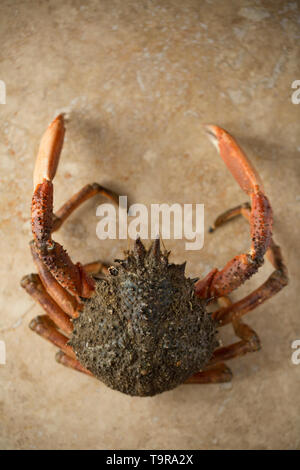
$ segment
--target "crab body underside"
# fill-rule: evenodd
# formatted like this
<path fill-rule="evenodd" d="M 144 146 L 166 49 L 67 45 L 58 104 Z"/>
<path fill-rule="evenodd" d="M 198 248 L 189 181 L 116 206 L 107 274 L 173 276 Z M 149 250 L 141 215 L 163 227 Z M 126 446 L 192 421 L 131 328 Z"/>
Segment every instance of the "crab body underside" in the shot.
<path fill-rule="evenodd" d="M 32 222 L 33 240 L 30 244 L 32 253 L 38 272 L 24 277 L 20 283 L 26 290 L 44 309 L 46 314 L 33 319 L 29 327 L 61 349 L 56 356 L 58 362 L 97 378 L 110 387 L 130 395 L 149 396 L 174 388 L 183 383 L 212 383 L 229 381 L 233 375 L 224 361 L 260 349 L 260 341 L 255 332 L 241 320 L 242 316 L 275 294 L 287 284 L 288 277 L 280 249 L 272 239 L 272 211 L 258 174 L 231 135 L 217 126 L 207 126 L 207 132 L 232 174 L 251 199 L 251 204 L 243 204 L 225 212 L 216 219 L 211 231 L 240 214 L 250 222 L 252 245 L 249 253 L 236 256 L 221 270 L 213 269 L 203 280 L 185 278 L 185 265 L 170 264 L 168 260 L 169 253 L 161 251 L 158 239 L 146 250 L 139 238 L 123 260 L 116 260 L 117 265 L 108 269 L 100 260 L 83 266 L 79 263 L 74 264 L 63 247 L 52 239 L 52 235 L 79 205 L 96 194 L 102 194 L 117 203 L 116 194 L 96 183 L 86 186 L 72 197 L 57 213 L 53 213 L 53 181 L 64 140 L 64 120 L 61 114 L 51 124 L 42 138 L 34 172 L 34 193 L 32 203 Z M 236 303 L 231 302 L 228 295 L 256 272 L 262 264 L 266 253 L 275 270 L 261 286 Z M 228 346 L 218 347 L 215 329 L 231 322 L 240 341 Z M 218 301 L 220 308 L 211 314 L 206 311 L 206 305 L 213 299 Z"/>

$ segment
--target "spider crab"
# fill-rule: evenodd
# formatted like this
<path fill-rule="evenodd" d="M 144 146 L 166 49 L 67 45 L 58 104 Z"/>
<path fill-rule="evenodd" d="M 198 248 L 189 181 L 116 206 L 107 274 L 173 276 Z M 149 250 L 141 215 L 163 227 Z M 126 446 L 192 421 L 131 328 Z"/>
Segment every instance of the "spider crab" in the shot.
<path fill-rule="evenodd" d="M 194 280 L 185 277 L 183 265 L 169 264 L 167 252 L 162 252 L 156 239 L 148 251 L 139 239 L 123 260 L 116 260 L 119 266 L 108 268 L 99 261 L 85 265 L 74 263 L 60 244 L 53 240 L 52 235 L 78 206 L 96 194 L 101 194 L 117 203 L 117 197 L 113 192 L 96 183 L 86 186 L 69 200 L 54 214 L 53 209 L 53 180 L 58 164 L 65 132 L 63 115 L 59 115 L 50 125 L 42 138 L 34 171 L 34 190 L 32 202 L 32 225 L 33 241 L 29 244 L 38 273 L 25 276 L 20 283 L 47 313 L 34 319 L 30 323 L 31 329 L 58 347 L 57 361 L 74 369 L 96 377 L 112 388 L 131 395 L 149 396 L 171 389 L 182 383 L 202 384 L 231 381 L 232 374 L 225 361 L 260 349 L 260 341 L 254 330 L 241 320 L 244 315 L 280 291 L 288 282 L 287 269 L 282 258 L 281 251 L 272 238 L 272 210 L 259 176 L 233 137 L 223 129 L 214 125 L 206 126 L 206 132 L 234 177 L 251 201 L 229 210 L 218 217 L 210 231 L 213 231 L 236 216 L 242 215 L 250 223 L 251 245 L 249 253 L 237 255 L 220 270 L 215 268 L 205 278 Z M 262 285 L 238 302 L 232 303 L 228 295 L 255 274 L 267 256 L 275 270 Z M 216 328 L 231 323 L 240 340 L 230 345 L 219 347 L 216 337 Z M 206 306 L 213 298 L 218 300 L 219 308 L 212 313 L 207 313 Z M 100 273 L 105 274 L 103 279 L 96 276 Z"/>

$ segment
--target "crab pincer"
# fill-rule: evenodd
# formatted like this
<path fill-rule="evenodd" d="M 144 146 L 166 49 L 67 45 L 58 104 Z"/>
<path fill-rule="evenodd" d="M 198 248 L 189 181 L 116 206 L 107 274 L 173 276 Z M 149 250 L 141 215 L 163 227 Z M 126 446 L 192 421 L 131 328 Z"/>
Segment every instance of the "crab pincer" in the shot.
<path fill-rule="evenodd" d="M 63 143 L 65 130 L 64 125 L 64 119 L 61 113 L 51 124 L 43 135 L 39 149 L 34 172 L 34 192 L 32 200 L 32 229 L 35 247 L 36 252 L 43 263 L 60 285 L 64 287 L 68 292 L 76 297 L 89 297 L 94 289 L 94 284 L 93 280 L 85 271 L 80 263 L 74 264 L 67 253 L 60 244 L 54 241 L 51 235 L 53 227 L 53 186 L 52 181 L 55 175 L 58 164 Z"/>
<path fill-rule="evenodd" d="M 238 287 L 255 273 L 263 263 L 263 258 L 270 244 L 272 236 L 272 228 L 273 218 L 271 206 L 267 197 L 264 192 L 262 183 L 258 174 L 246 156 L 233 137 L 227 131 L 217 126 L 209 125 L 205 128 L 208 136 L 217 149 L 220 155 L 230 171 L 243 190 L 251 198 L 250 228 L 251 226 L 251 247 L 249 253 L 235 256 L 222 270 L 214 269 L 203 279 L 196 284 L 196 294 L 203 298 L 223 296 L 228 294 Z M 213 231 L 214 227 L 210 230 Z"/>

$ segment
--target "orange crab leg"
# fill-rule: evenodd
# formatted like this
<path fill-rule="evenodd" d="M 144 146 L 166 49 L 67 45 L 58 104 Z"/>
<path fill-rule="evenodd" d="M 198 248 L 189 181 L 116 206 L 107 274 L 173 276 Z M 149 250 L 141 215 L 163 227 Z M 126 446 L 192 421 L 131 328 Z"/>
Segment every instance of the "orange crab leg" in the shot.
<path fill-rule="evenodd" d="M 92 376 L 91 372 L 86 369 L 80 364 L 76 358 L 76 355 L 72 348 L 68 344 L 68 338 L 59 332 L 54 325 L 47 315 L 43 315 L 37 317 L 32 320 L 29 326 L 35 332 L 42 337 L 47 340 L 51 343 L 60 348 L 60 351 L 57 352 L 56 357 L 57 362 L 61 363 L 76 370 L 84 373 L 88 375 Z"/>
<path fill-rule="evenodd" d="M 246 354 L 249 352 L 253 352 L 258 351 L 261 347 L 260 341 L 258 336 L 253 329 L 248 326 L 247 324 L 243 323 L 238 319 L 233 319 L 232 321 L 235 333 L 242 340 L 227 346 L 221 347 L 215 350 L 209 364 L 214 365 L 223 361 L 235 358 Z"/>
<path fill-rule="evenodd" d="M 76 359 L 75 353 L 71 347 L 67 344 L 69 340 L 68 338 L 58 331 L 54 324 L 47 315 L 40 315 L 31 320 L 29 325 L 30 329 L 53 344 L 58 347 L 63 351 L 69 356 Z"/>
<path fill-rule="evenodd" d="M 266 253 L 266 257 L 274 267 L 274 270 L 264 283 L 248 295 L 237 302 L 223 306 L 212 314 L 213 318 L 217 321 L 220 326 L 224 325 L 232 321 L 233 318 L 239 318 L 260 305 L 278 292 L 288 284 L 288 271 L 282 256 L 280 247 L 272 239 Z M 251 209 L 248 204 L 243 204 L 225 212 L 218 217 L 214 223 L 213 230 L 240 214 L 243 215 L 250 223 Z"/>
<path fill-rule="evenodd" d="M 79 362 L 79 361 L 69 356 L 62 351 L 58 351 L 55 358 L 57 362 L 65 366 L 86 374 L 93 377 L 93 374 L 88 370 L 83 367 Z"/>
<path fill-rule="evenodd" d="M 31 274 L 23 277 L 21 281 L 21 285 L 33 299 L 41 305 L 47 314 L 54 323 L 64 332 L 70 336 L 73 330 L 73 326 L 70 318 L 54 301 L 46 291 L 37 274 Z"/>
<path fill-rule="evenodd" d="M 271 207 L 267 197 L 264 193 L 261 181 L 256 171 L 231 135 L 223 129 L 217 126 L 206 126 L 208 135 L 218 150 L 222 158 L 241 187 L 250 197 L 252 210 L 250 215 L 251 235 L 252 242 L 249 254 L 242 254 L 235 257 L 220 271 L 216 268 L 209 273 L 204 279 L 198 281 L 195 286 L 197 296 L 204 298 L 224 296 L 228 294 L 238 287 L 255 273 L 263 263 L 263 257 L 270 244 L 272 235 L 272 224 L 273 220 Z"/>
<path fill-rule="evenodd" d="M 108 275 L 109 273 L 108 267 L 110 266 L 103 263 L 100 261 L 96 261 L 84 265 L 84 268 L 87 273 L 97 275 L 95 274 L 99 274 Z"/>
<path fill-rule="evenodd" d="M 70 316 L 73 318 L 76 318 L 81 308 L 81 306 L 78 302 L 75 297 L 68 293 L 56 280 L 51 273 L 46 267 L 40 258 L 34 242 L 30 242 L 30 246 L 33 259 L 38 270 L 39 276 L 47 292 L 54 300 L 59 306 L 63 310 Z"/>
<path fill-rule="evenodd" d="M 197 373 L 188 378 L 183 384 L 200 384 L 219 383 L 230 382 L 232 379 L 232 373 L 230 369 L 225 363 L 220 363 L 209 367 L 204 370 Z"/>
<path fill-rule="evenodd" d="M 42 138 L 35 167 L 34 176 L 34 192 L 32 202 L 32 230 L 34 238 L 35 249 L 40 259 L 56 280 L 63 287 L 71 294 L 77 297 L 89 297 L 94 290 L 94 281 L 85 271 L 80 263 L 74 264 L 71 260 L 67 253 L 60 244 L 52 240 L 51 235 L 53 227 L 53 190 L 52 179 L 54 178 L 59 159 L 64 137 L 64 123 L 63 116 L 59 115 L 50 125 Z"/>
<path fill-rule="evenodd" d="M 119 202 L 118 197 L 114 192 L 107 189 L 97 183 L 88 184 L 75 194 L 58 210 L 54 216 L 53 224 L 52 229 L 52 233 L 60 228 L 63 222 L 70 216 L 73 211 L 77 208 L 84 202 L 92 197 L 97 194 L 103 195 L 114 202 L 118 205 Z"/>

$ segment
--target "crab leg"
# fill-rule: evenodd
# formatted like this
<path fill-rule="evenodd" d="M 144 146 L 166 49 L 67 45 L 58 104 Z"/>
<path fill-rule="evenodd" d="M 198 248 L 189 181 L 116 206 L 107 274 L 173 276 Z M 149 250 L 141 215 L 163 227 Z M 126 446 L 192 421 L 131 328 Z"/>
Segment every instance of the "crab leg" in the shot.
<path fill-rule="evenodd" d="M 53 322 L 49 319 L 47 315 L 42 315 L 44 316 L 39 316 L 33 319 L 29 325 L 31 329 L 44 338 L 61 349 L 57 352 L 56 357 L 57 362 L 64 364 L 88 375 L 92 375 L 91 372 L 86 369 L 77 361 L 75 353 L 72 348 L 68 344 L 68 338 L 61 334 L 56 328 Z"/>
<path fill-rule="evenodd" d="M 224 212 L 217 217 L 213 224 L 209 229 L 210 233 L 214 232 L 217 228 L 236 217 L 240 215 L 242 215 L 250 222 L 251 211 L 251 207 L 250 203 L 246 202 Z"/>
<path fill-rule="evenodd" d="M 21 281 L 21 286 L 26 290 L 28 294 L 32 296 L 34 300 L 38 302 L 43 308 L 52 321 L 64 332 L 69 335 L 71 335 L 73 328 L 73 326 L 69 316 L 60 308 L 46 291 L 38 275 L 36 274 L 29 274 L 31 275 L 24 276 Z"/>
<path fill-rule="evenodd" d="M 34 331 L 39 335 L 49 341 L 56 346 L 66 353 L 70 357 L 76 359 L 75 353 L 71 347 L 67 344 L 69 339 L 58 331 L 54 324 L 47 315 L 44 315 L 35 317 L 29 324 L 30 329 Z"/>
<path fill-rule="evenodd" d="M 237 319 L 233 319 L 232 321 L 235 333 L 242 340 L 228 346 L 222 347 L 215 350 L 209 364 L 213 365 L 226 360 L 232 359 L 236 357 L 244 355 L 249 352 L 254 352 L 260 350 L 261 347 L 259 338 L 253 329 L 244 323 Z"/>
<path fill-rule="evenodd" d="M 109 273 L 108 268 L 109 266 L 105 264 L 100 261 L 96 261 L 84 265 L 84 267 L 85 271 L 89 274 L 95 274 L 93 275 L 99 274 L 103 274 L 107 275 Z"/>
<path fill-rule="evenodd" d="M 53 220 L 52 233 L 60 228 L 63 223 L 73 212 L 77 208 L 83 203 L 94 196 L 100 194 L 106 197 L 111 200 L 118 205 L 118 196 L 113 192 L 105 188 L 97 183 L 88 184 L 70 198 L 53 216 Z"/>
<path fill-rule="evenodd" d="M 232 374 L 231 370 L 227 366 L 227 365 L 223 363 L 219 363 L 193 375 L 184 383 L 187 384 L 202 384 L 217 383 L 230 382 L 232 378 Z"/>
<path fill-rule="evenodd" d="M 239 320 L 239 318 L 232 318 L 233 327 L 236 334 L 242 340 L 230 345 L 215 350 L 209 362 L 208 366 L 205 370 L 198 373 L 189 378 L 185 383 L 207 383 L 226 382 L 231 381 L 232 375 L 231 371 L 223 361 L 247 354 L 249 352 L 254 352 L 259 350 L 261 346 L 259 338 L 253 329 Z M 228 297 L 218 297 L 218 304 L 229 306 L 233 304 Z"/>
<path fill-rule="evenodd" d="M 81 307 L 76 298 L 67 292 L 56 280 L 51 273 L 46 267 L 40 258 L 34 242 L 30 242 L 30 246 L 33 258 L 34 261 L 38 270 L 39 276 L 47 292 L 54 300 L 63 311 L 73 318 L 76 318 Z"/>
<path fill-rule="evenodd" d="M 239 318 L 260 305 L 281 290 L 285 286 L 288 284 L 288 272 L 282 258 L 280 247 L 271 239 L 269 247 L 266 253 L 266 256 L 275 269 L 266 281 L 254 291 L 236 303 L 231 303 L 213 313 L 213 318 L 218 321 L 220 326 L 227 324 L 234 318 Z M 246 203 L 227 211 L 219 216 L 215 221 L 211 231 L 216 229 L 225 223 L 238 215 L 243 215 L 249 223 L 251 219 L 251 207 Z"/>
<path fill-rule="evenodd" d="M 222 158 L 233 175 L 241 187 L 251 198 L 251 212 L 250 219 L 252 244 L 249 254 L 242 254 L 235 257 L 220 271 L 217 269 L 212 270 L 204 279 L 198 281 L 195 286 L 197 295 L 203 298 L 216 297 L 226 295 L 238 287 L 255 273 L 263 263 L 263 257 L 271 242 L 272 228 L 272 210 L 268 199 L 264 193 L 263 187 L 259 177 L 255 170 L 245 155 L 231 135 L 224 130 L 217 126 L 206 126 L 207 133 L 219 152 Z"/>
<path fill-rule="evenodd" d="M 68 344 L 68 338 L 58 332 L 54 325 L 47 315 L 42 315 L 44 316 L 39 316 L 33 319 L 29 325 L 31 329 L 44 338 L 61 349 L 57 352 L 56 357 L 57 362 L 64 364 L 86 374 L 93 375 L 86 369 L 77 361 L 75 353 L 72 348 Z"/>
<path fill-rule="evenodd" d="M 63 144 L 64 132 L 64 123 L 63 116 L 59 115 L 50 125 L 42 138 L 35 167 L 34 176 L 34 192 L 32 202 L 32 229 L 36 251 L 40 259 L 58 282 L 63 287 L 71 294 L 78 298 L 80 296 L 85 297 L 89 297 L 94 289 L 94 281 L 87 274 L 79 262 L 75 265 L 60 244 L 52 240 L 51 235 L 53 227 L 53 190 L 52 179 L 54 178 L 59 159 L 61 149 Z"/>
<path fill-rule="evenodd" d="M 50 272 L 46 267 L 39 257 L 34 243 L 30 241 L 30 246 L 33 258 L 38 270 L 40 279 L 42 282 L 47 292 L 54 300 L 61 309 L 73 318 L 76 318 L 82 306 L 76 299 L 76 298 L 67 292 L 55 279 Z M 106 265 L 99 261 L 94 262 L 84 265 L 85 271 L 89 274 L 107 274 L 108 270 Z"/>
<path fill-rule="evenodd" d="M 213 318 L 218 322 L 220 326 L 227 324 L 231 321 L 234 316 L 239 318 L 257 307 L 277 293 L 288 284 L 287 269 L 283 262 L 280 247 L 275 244 L 273 240 L 272 240 L 267 252 L 267 256 L 273 265 L 275 269 L 265 282 L 251 293 L 239 301 L 229 306 L 219 309 L 213 313 Z"/>
<path fill-rule="evenodd" d="M 88 370 L 83 367 L 79 362 L 79 361 L 67 355 L 62 351 L 58 351 L 56 355 L 56 360 L 57 362 L 62 364 L 77 371 L 82 372 L 90 376 L 94 375 Z"/>

